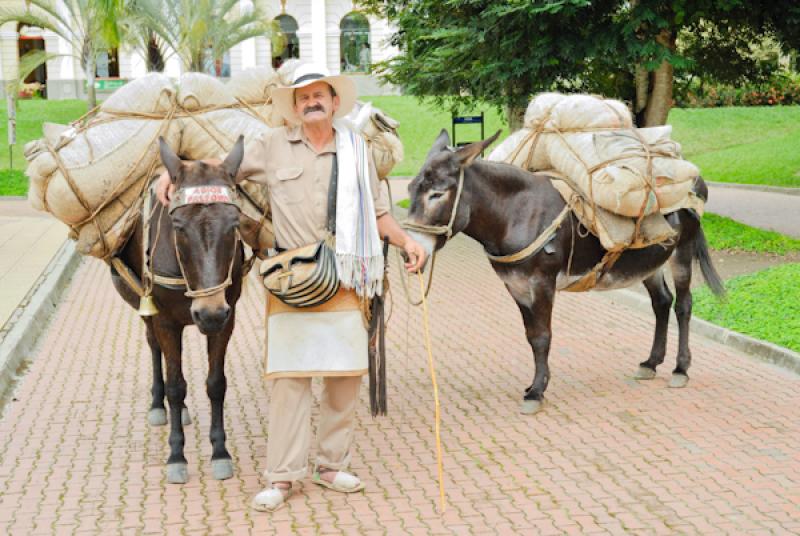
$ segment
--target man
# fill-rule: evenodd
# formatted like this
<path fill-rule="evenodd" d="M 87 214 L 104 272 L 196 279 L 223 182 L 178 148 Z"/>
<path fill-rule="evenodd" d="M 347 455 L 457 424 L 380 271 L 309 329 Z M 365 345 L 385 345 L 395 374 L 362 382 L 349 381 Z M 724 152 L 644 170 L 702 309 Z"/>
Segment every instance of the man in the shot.
<path fill-rule="evenodd" d="M 407 258 L 406 269 L 415 272 L 425 264 L 425 249 L 401 229 L 390 213 L 387 195 L 380 187 L 374 163 L 367 151 L 362 151 L 363 159 L 359 162 L 357 149 L 364 141 L 335 119 L 345 116 L 355 104 L 356 90 L 353 81 L 343 76 L 330 76 L 324 67 L 304 63 L 295 70 L 293 86 L 274 90 L 273 107 L 289 123 L 286 127 L 271 130 L 248 143 L 238 177 L 268 184 L 276 242 L 281 249 L 294 249 L 325 239 L 330 178 L 335 154 L 339 181 L 336 216 L 336 244 L 337 264 L 343 287 L 356 289 L 363 298 L 380 291 L 383 265 L 371 266 L 375 251 L 380 251 L 380 238 L 388 237 L 391 244 L 403 249 Z M 298 361 L 307 360 L 309 351 L 319 362 L 315 371 L 280 372 L 273 375 L 269 417 L 266 476 L 270 485 L 253 498 L 253 508 L 272 511 L 286 504 L 293 482 L 306 477 L 310 436 L 311 376 L 324 376 L 318 431 L 318 455 L 312 482 L 342 492 L 360 491 L 365 485 L 348 471 L 355 426 L 355 413 L 363 367 L 337 364 L 330 354 L 336 347 L 353 348 L 357 361 L 367 359 L 365 330 L 359 315 L 357 332 L 337 335 L 347 341 L 332 340 L 330 333 L 320 335 L 322 342 L 317 342 L 315 333 L 295 322 L 292 334 L 285 329 L 269 332 L 268 378 L 274 352 L 291 358 L 296 352 Z M 342 274 L 340 256 L 357 256 L 357 265 L 371 267 Z M 161 176 L 157 190 L 161 201 L 166 204 L 171 191 L 169 176 Z M 372 212 L 355 218 L 359 223 L 358 230 L 349 224 L 347 207 L 360 207 Z M 357 187 L 353 198 L 343 197 L 348 182 Z M 358 258 L 359 252 L 371 250 L 373 257 Z M 331 318 L 321 312 L 299 313 L 319 316 L 314 318 Z M 275 304 L 287 309 L 273 298 L 268 298 L 269 308 Z M 359 244 L 351 251 L 339 251 L 351 244 Z M 369 236 L 365 247 L 357 235 Z M 299 318 L 290 312 L 282 318 Z"/>

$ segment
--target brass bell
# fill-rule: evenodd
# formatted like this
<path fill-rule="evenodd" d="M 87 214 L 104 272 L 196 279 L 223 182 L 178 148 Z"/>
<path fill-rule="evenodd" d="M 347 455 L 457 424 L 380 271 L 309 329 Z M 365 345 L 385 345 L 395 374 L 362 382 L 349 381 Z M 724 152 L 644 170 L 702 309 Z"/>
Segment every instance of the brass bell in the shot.
<path fill-rule="evenodd" d="M 141 297 L 138 312 L 139 316 L 143 317 L 147 317 L 154 316 L 159 313 L 152 296 L 153 295 L 146 295 Z"/>

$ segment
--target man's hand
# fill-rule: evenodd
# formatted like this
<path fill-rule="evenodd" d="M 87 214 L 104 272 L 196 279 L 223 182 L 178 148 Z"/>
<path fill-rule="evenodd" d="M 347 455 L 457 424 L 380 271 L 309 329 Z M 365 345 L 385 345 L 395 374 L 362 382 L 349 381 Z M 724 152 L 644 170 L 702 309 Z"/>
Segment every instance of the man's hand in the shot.
<path fill-rule="evenodd" d="M 156 192 L 158 200 L 165 206 L 169 206 L 170 201 L 174 192 L 175 187 L 171 180 L 168 172 L 164 171 L 157 180 L 156 185 Z"/>
<path fill-rule="evenodd" d="M 408 272 L 415 272 L 421 270 L 425 263 L 427 255 L 427 253 L 424 247 L 409 236 L 405 241 L 403 247 L 406 259 L 405 266 Z"/>

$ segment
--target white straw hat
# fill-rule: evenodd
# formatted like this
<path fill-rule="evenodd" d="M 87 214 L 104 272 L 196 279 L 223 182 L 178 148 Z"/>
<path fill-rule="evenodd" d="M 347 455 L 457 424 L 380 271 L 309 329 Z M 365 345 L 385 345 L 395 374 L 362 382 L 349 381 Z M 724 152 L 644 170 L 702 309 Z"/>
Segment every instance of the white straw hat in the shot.
<path fill-rule="evenodd" d="M 295 70 L 292 76 L 293 83 L 289 86 L 275 88 L 272 93 L 273 110 L 293 125 L 301 122 L 294 109 L 294 93 L 296 89 L 318 82 L 325 82 L 333 88 L 340 99 L 340 105 L 334 116 L 338 118 L 347 115 L 352 109 L 356 101 L 356 88 L 353 80 L 343 75 L 332 76 L 325 67 L 311 63 L 302 63 Z"/>

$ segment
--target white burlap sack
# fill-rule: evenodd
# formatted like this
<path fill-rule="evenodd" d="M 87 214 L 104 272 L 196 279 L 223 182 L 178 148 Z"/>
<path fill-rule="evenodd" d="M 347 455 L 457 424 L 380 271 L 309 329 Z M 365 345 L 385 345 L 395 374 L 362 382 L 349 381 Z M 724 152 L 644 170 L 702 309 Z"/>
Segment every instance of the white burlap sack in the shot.
<path fill-rule="evenodd" d="M 551 135 L 542 133 L 534 135 L 532 130 L 528 128 L 522 128 L 509 136 L 489 154 L 488 160 L 504 162 L 520 167 L 529 171 L 537 171 L 551 169 L 552 167 L 547 154 L 547 146 Z"/>
<path fill-rule="evenodd" d="M 173 107 L 175 91 L 174 83 L 170 77 L 161 73 L 149 73 L 143 77 L 133 80 L 117 90 L 100 105 L 100 113 L 129 112 L 139 112 L 161 114 L 165 114 Z"/>
<path fill-rule="evenodd" d="M 246 109 L 256 114 L 267 124 L 272 127 L 280 127 L 283 122 L 282 118 L 273 112 L 272 105 L 272 90 L 282 84 L 279 74 L 271 69 L 265 68 L 254 68 L 236 74 L 230 79 L 227 85 L 231 93 L 237 100 L 247 104 Z"/>
<path fill-rule="evenodd" d="M 131 120 L 127 119 L 97 124 L 81 131 L 72 130 L 71 138 L 57 150 L 40 150 L 29 163 L 25 173 L 31 178 L 31 197 L 38 199 L 33 205 L 45 208 L 60 220 L 68 224 L 76 224 L 84 221 L 105 201 L 120 194 L 134 184 L 139 182 L 154 162 L 159 158 L 157 141 L 160 132 L 172 147 L 178 147 L 179 133 L 178 125 L 171 125 L 162 131 L 162 121 L 150 120 Z M 73 189 L 65 173 L 78 188 L 87 207 L 83 206 L 78 194 Z M 61 162 L 60 167 L 53 152 L 56 152 Z"/>

